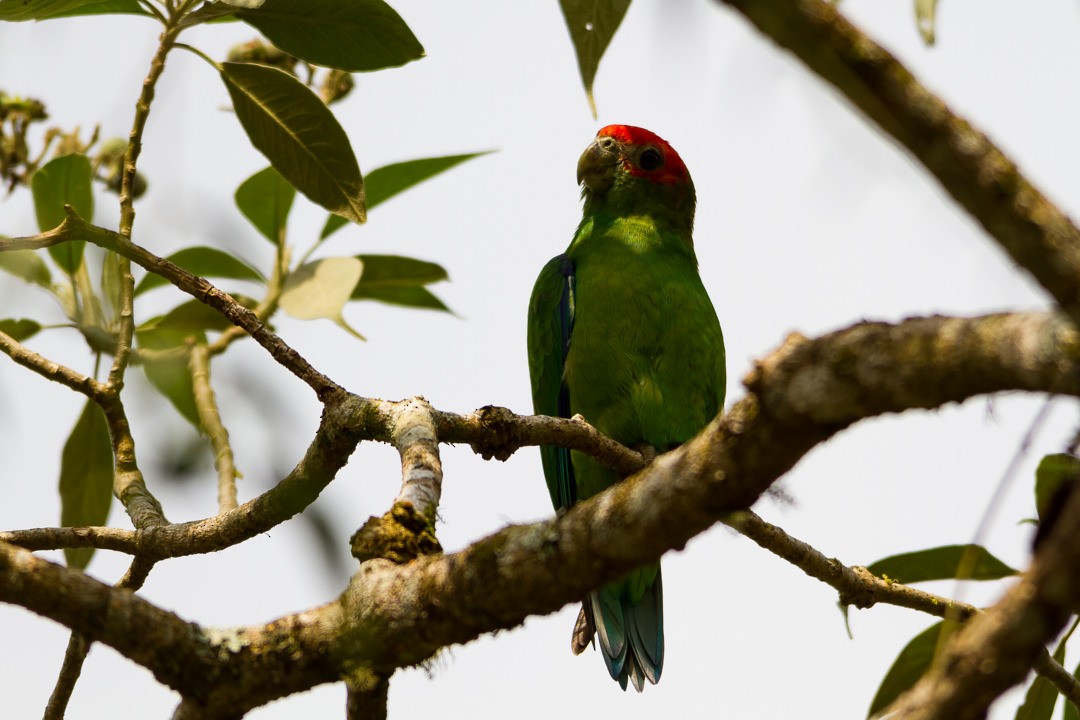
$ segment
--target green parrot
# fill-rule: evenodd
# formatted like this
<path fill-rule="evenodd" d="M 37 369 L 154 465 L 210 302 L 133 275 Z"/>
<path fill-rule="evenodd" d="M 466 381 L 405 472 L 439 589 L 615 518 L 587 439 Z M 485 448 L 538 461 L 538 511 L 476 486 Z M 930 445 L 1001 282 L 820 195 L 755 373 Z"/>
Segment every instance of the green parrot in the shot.
<path fill-rule="evenodd" d="M 584 202 L 583 218 L 568 249 L 545 265 L 535 284 L 529 305 L 528 350 L 535 413 L 568 418 L 578 413 L 601 432 L 628 446 L 648 445 L 664 453 L 697 434 L 723 408 L 726 386 L 725 353 L 720 323 L 698 273 L 692 235 L 696 198 L 693 182 L 682 160 L 667 142 L 648 130 L 624 124 L 603 127 L 578 161 L 577 172 Z M 573 651 L 580 654 L 597 636 L 609 672 L 625 691 L 629 680 L 640 693 L 646 679 L 655 685 L 661 674 L 664 652 L 661 571 L 657 562 L 639 569 L 587 595 L 574 632 Z M 553 504 L 558 511 L 597 494 L 620 479 L 613 471 L 577 451 L 541 446 L 544 473 Z"/>

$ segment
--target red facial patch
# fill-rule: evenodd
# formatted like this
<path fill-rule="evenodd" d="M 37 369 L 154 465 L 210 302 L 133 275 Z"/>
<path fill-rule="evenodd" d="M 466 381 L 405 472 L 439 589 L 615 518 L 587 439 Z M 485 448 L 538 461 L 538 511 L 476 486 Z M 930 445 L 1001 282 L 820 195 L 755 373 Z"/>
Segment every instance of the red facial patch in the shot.
<path fill-rule="evenodd" d="M 664 164 L 656 170 L 646 171 L 627 159 L 624 165 L 629 172 L 636 176 L 649 178 L 654 182 L 669 184 L 689 182 L 689 174 L 685 165 L 678 154 L 668 142 L 647 129 L 626 125 L 609 125 L 599 130 L 597 137 L 611 137 L 624 144 L 639 146 L 652 145 L 662 153 L 665 159 Z"/>

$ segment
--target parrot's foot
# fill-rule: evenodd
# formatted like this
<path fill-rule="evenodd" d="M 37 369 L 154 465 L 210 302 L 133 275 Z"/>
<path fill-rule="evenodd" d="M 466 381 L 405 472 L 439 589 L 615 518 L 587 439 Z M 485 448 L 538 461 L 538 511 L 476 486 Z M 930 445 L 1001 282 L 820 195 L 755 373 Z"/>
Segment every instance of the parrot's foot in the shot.
<path fill-rule="evenodd" d="M 633 449 L 641 455 L 645 466 L 650 465 L 655 459 L 657 455 L 657 451 L 651 445 L 645 444 L 634 445 Z"/>

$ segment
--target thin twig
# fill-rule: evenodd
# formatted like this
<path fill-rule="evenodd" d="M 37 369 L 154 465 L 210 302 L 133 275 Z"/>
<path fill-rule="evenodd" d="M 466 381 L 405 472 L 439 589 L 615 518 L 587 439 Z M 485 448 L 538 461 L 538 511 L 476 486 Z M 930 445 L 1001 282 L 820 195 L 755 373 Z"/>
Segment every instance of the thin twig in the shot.
<path fill-rule="evenodd" d="M 192 378 L 196 406 L 200 422 L 210 441 L 214 454 L 214 462 L 218 477 L 218 498 L 219 514 L 237 508 L 237 493 L 236 480 L 239 473 L 236 468 L 227 430 L 222 423 L 215 395 L 210 382 L 210 366 L 208 349 L 205 344 L 200 343 L 190 347 L 190 370 Z"/>

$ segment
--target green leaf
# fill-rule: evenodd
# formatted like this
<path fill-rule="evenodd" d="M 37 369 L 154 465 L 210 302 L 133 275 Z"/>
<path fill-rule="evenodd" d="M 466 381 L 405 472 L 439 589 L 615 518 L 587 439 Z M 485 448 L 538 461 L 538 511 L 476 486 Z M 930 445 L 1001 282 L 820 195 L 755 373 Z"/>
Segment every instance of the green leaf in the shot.
<path fill-rule="evenodd" d="M 258 231 L 272 243 L 277 244 L 282 241 L 288 217 L 295 195 L 295 189 L 272 167 L 267 167 L 248 178 L 240 185 L 235 194 L 235 201 L 239 209 Z"/>
<path fill-rule="evenodd" d="M 916 24 L 924 42 L 928 46 L 933 46 L 935 42 L 935 24 L 937 0 L 915 0 L 915 6 Z"/>
<path fill-rule="evenodd" d="M 887 707 L 904 692 L 911 688 L 932 664 L 943 623 L 939 621 L 913 638 L 901 651 L 880 685 L 868 711 L 867 718 L 872 717 Z"/>
<path fill-rule="evenodd" d="M 17 341 L 21 342 L 31 337 L 41 330 L 42 326 L 35 321 L 27 319 L 4 319 L 0 321 L 0 331 Z"/>
<path fill-rule="evenodd" d="M 161 360 L 145 361 L 141 366 L 150 384 L 172 404 L 176 410 L 200 432 L 203 432 L 195 400 L 192 379 L 186 356 L 178 353 L 176 356 Z M 166 350 L 180 346 L 193 337 L 193 333 L 187 331 L 157 327 L 162 318 L 154 318 L 136 329 L 136 342 L 141 349 Z M 205 334 L 194 333 L 195 342 L 206 342 Z"/>
<path fill-rule="evenodd" d="M 95 4 L 101 0 L 0 0 L 0 20 L 15 21 L 41 20 L 49 18 L 78 9 L 83 6 Z"/>
<path fill-rule="evenodd" d="M 197 300 L 189 300 L 177 306 L 156 321 L 155 326 L 160 329 L 183 331 L 189 334 L 202 332 L 206 330 L 223 331 L 232 325 L 220 312 Z"/>
<path fill-rule="evenodd" d="M 123 282 L 122 275 L 123 257 L 113 252 L 107 251 L 103 259 L 102 270 L 102 294 L 108 304 L 110 312 L 109 317 L 115 322 L 119 318 L 122 308 L 122 292 Z"/>
<path fill-rule="evenodd" d="M 17 250 L 13 251 L 0 252 L 0 269 L 18 277 L 28 283 L 36 284 L 47 289 L 51 289 L 51 274 L 47 265 L 37 253 L 31 250 Z"/>
<path fill-rule="evenodd" d="M 426 288 L 418 287 L 392 287 L 373 289 L 364 289 L 359 287 L 354 291 L 352 300 L 371 300 L 389 304 L 421 309 L 428 309 L 447 312 L 452 312 L 439 298 Z"/>
<path fill-rule="evenodd" d="M 276 46 L 287 53 L 316 65 L 350 71 L 370 71 L 399 66 L 424 56 L 423 47 L 397 12 L 381 0 L 267 0 L 256 10 L 239 10 L 235 15 L 259 30 Z"/>
<path fill-rule="evenodd" d="M 184 249 L 170 255 L 167 259 L 191 273 L 205 277 L 214 277 L 265 282 L 265 278 L 257 270 L 235 257 L 223 251 L 211 247 L 198 246 Z M 154 288 L 170 284 L 165 278 L 154 273 L 148 273 L 137 285 L 134 292 L 136 296 Z"/>
<path fill-rule="evenodd" d="M 322 318 L 330 319 L 359 339 L 365 339 L 345 322 L 341 312 L 361 277 L 363 264 L 355 257 L 331 257 L 305 264 L 292 272 L 287 276 L 279 303 L 282 310 L 292 317 L 303 320 Z"/>
<path fill-rule="evenodd" d="M 104 414 L 97 404 L 88 400 L 62 450 L 59 484 L 61 503 L 61 525 L 69 527 L 104 525 L 107 518 L 112 499 L 113 481 L 113 457 L 109 432 Z M 93 548 L 64 549 L 68 567 L 85 570 L 93 554 Z"/>
<path fill-rule="evenodd" d="M 388 255 L 360 255 L 356 258 L 363 263 L 363 272 L 351 295 L 351 300 L 371 300 L 408 307 L 437 310 L 449 312 L 449 308 L 423 285 L 448 279 L 447 271 L 438 264 L 407 257 Z"/>
<path fill-rule="evenodd" d="M 1014 720 L 1050 720 L 1058 698 L 1058 689 L 1042 675 L 1037 674 L 1026 692 L 1024 701 L 1018 709 Z M 1065 643 L 1063 638 L 1052 657 L 1061 665 L 1065 660 Z"/>
<path fill-rule="evenodd" d="M 1045 520 L 1054 502 L 1063 500 L 1058 496 L 1064 486 L 1075 484 L 1080 478 L 1080 458 L 1064 453 L 1048 454 L 1042 458 L 1036 470 L 1035 491 L 1036 510 L 1040 521 Z"/>
<path fill-rule="evenodd" d="M 256 9 L 263 5 L 265 0 L 219 0 L 224 4 L 243 9 Z"/>
<path fill-rule="evenodd" d="M 222 66 L 222 78 L 231 96 L 236 114 L 253 145 L 268 158 L 272 166 L 297 189 L 322 207 L 351 221 L 361 223 L 365 221 L 364 188 L 360 170 L 347 135 L 332 113 L 315 93 L 290 74 L 276 68 L 254 64 L 225 62 Z"/>
<path fill-rule="evenodd" d="M 593 92 L 593 84 L 600 60 L 618 28 L 630 5 L 630 0 L 559 0 L 577 57 L 582 81 L 594 119 L 597 115 Z"/>
<path fill-rule="evenodd" d="M 139 4 L 138 0 L 97 0 L 97 1 L 57 13 L 48 17 L 52 19 L 79 16 L 107 14 L 131 14 L 151 17 L 149 13 Z"/>
<path fill-rule="evenodd" d="M 71 204 L 81 218 L 90 223 L 93 215 L 92 172 L 90 160 L 84 155 L 74 153 L 54 158 L 34 173 L 31 179 L 31 186 L 39 229 L 44 232 L 59 226 L 65 219 L 64 204 Z M 85 242 L 80 240 L 62 243 L 48 248 L 50 254 L 60 267 L 69 273 L 75 272 L 82 260 Z"/>
<path fill-rule="evenodd" d="M 387 165 L 370 171 L 365 177 L 365 191 L 366 207 L 368 211 L 392 197 L 465 161 L 488 154 L 494 151 L 484 151 L 475 153 L 411 160 Z M 327 220 L 319 239 L 324 239 L 344 225 L 345 221 L 337 216 L 331 215 Z"/>
<path fill-rule="evenodd" d="M 1018 574 L 1016 570 L 1010 567 L 978 545 L 951 545 L 891 556 L 871 564 L 866 568 L 873 574 L 907 584 L 917 582 L 946 579 L 979 580 L 993 580 Z"/>

